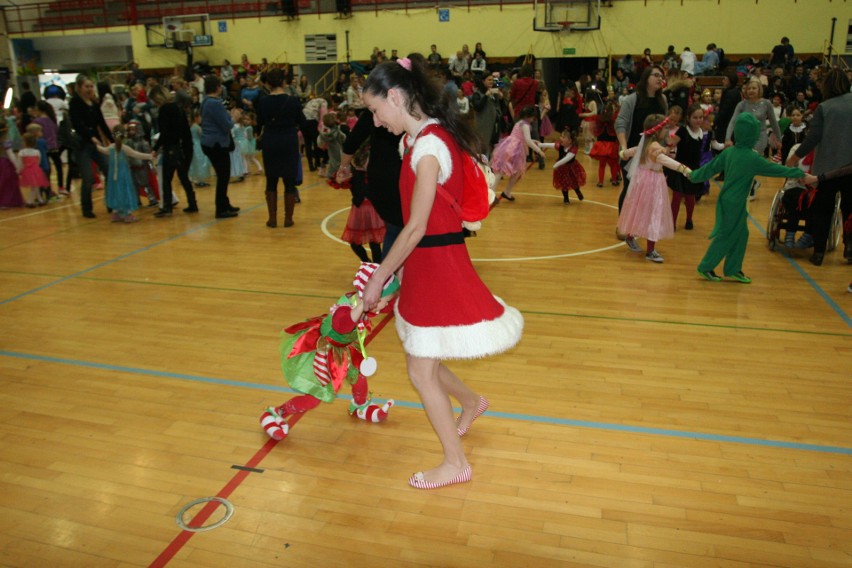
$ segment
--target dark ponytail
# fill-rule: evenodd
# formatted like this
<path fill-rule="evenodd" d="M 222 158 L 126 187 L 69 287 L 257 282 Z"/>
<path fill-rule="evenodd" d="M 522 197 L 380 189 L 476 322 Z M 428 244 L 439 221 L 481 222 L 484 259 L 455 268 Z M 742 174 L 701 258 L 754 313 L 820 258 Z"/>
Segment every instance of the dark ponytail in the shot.
<path fill-rule="evenodd" d="M 54 109 L 52 105 L 43 100 L 37 102 L 37 107 L 39 111 L 43 113 L 52 121 L 56 124 L 58 122 L 56 114 Z"/>
<path fill-rule="evenodd" d="M 405 94 L 409 114 L 418 119 L 425 118 L 417 112 L 418 107 L 425 117 L 437 119 L 442 126 L 447 129 L 464 151 L 477 158 L 482 154 L 481 142 L 469 123 L 462 118 L 455 103 L 448 100 L 444 95 L 442 86 L 430 73 L 426 61 L 420 53 L 413 53 L 406 58 L 411 62 L 410 71 L 397 61 L 384 62 L 375 67 L 368 77 L 363 88 L 363 92 L 386 99 L 389 89 L 398 89 Z"/>

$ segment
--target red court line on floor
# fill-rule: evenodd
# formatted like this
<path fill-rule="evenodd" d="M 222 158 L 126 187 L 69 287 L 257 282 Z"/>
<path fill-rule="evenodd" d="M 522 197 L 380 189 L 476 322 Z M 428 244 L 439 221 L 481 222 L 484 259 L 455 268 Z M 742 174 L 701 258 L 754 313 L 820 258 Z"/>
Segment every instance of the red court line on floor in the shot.
<path fill-rule="evenodd" d="M 196 532 L 186 530 L 182 530 L 149 566 L 149 568 L 163 568 L 177 554 Z M 194 528 L 201 527 L 221 504 L 216 501 L 210 501 L 200 510 L 186 526 Z M 235 474 L 216 496 L 226 500 L 252 472 L 242 470 Z M 265 457 L 275 448 L 279 441 L 270 438 L 243 466 L 247 467 L 256 468 Z M 365 344 L 369 344 L 372 340 L 389 322 L 393 317 L 392 311 L 376 325 L 366 339 Z M 297 414 L 288 421 L 291 429 L 305 414 Z"/>

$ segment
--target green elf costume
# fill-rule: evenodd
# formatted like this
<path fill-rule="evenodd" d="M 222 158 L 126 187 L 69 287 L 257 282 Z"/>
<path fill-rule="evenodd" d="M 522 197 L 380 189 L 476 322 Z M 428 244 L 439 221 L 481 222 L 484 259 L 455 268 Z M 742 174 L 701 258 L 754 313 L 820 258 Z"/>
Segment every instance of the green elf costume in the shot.
<path fill-rule="evenodd" d="M 280 406 L 267 408 L 260 417 L 260 423 L 267 435 L 276 440 L 283 440 L 289 433 L 289 417 L 302 414 L 316 407 L 322 402 L 333 402 L 344 381 L 351 386 L 352 398 L 348 413 L 368 422 L 384 422 L 394 401 L 389 399 L 384 405 L 372 404 L 366 377 L 374 374 L 376 367 L 375 360 L 365 356 L 364 339 L 369 331 L 371 313 L 364 313 L 359 301 L 364 286 L 379 264 L 362 263 L 353 283 L 358 291 L 358 297 L 348 294 L 343 296 L 330 308 L 329 313 L 314 317 L 283 329 L 279 350 L 283 374 L 291 388 L 301 394 L 292 398 Z M 399 282 L 393 275 L 385 284 L 381 296 L 387 302 L 393 299 L 399 288 Z"/>
<path fill-rule="evenodd" d="M 801 169 L 787 167 L 768 161 L 752 149 L 760 136 L 761 123 L 750 113 L 741 113 L 734 124 L 735 145 L 726 149 L 709 163 L 691 172 L 690 181 L 694 183 L 706 181 L 724 170 L 725 180 L 716 205 L 716 223 L 709 237 L 713 240 L 696 270 L 706 280 L 717 281 L 723 279 L 714 272 L 714 268 L 724 259 L 724 275 L 742 283 L 750 283 L 751 279 L 742 274 L 742 265 L 748 240 L 747 211 L 747 200 L 754 176 L 801 178 L 806 174 Z"/>

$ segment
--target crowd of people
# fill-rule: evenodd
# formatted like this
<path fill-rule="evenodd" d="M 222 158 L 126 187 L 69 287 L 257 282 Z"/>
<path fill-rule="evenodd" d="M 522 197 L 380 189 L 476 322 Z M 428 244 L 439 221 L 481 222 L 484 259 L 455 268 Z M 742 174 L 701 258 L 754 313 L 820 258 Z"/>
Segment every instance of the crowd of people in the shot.
<path fill-rule="evenodd" d="M 218 70 L 194 68 L 192 81 L 179 72 L 164 82 L 146 76 L 135 66 L 129 83 L 120 91 L 81 74 L 66 93 L 49 86 L 41 101 L 25 88 L 17 115 L 10 112 L 3 124 L 4 158 L 0 159 L 0 206 L 36 206 L 70 191 L 72 176 L 78 176 L 82 216 L 94 218 L 92 189 L 106 179 L 108 210 L 114 222 L 133 223 L 144 196 L 159 218 L 169 218 L 177 199 L 171 183 L 177 174 L 191 215 L 202 209 L 194 191 L 215 173 L 215 218 L 224 219 L 239 215 L 228 195 L 229 182 L 245 178 L 251 166 L 266 177 L 267 227 L 278 227 L 278 184 L 283 182 L 284 227 L 292 227 L 305 165 L 336 187 L 350 189 L 353 201 L 343 237 L 361 261 L 373 263 L 358 273 L 360 302 L 343 297 L 325 324 L 318 317 L 288 329 L 287 349 L 281 353 L 285 377 L 302 395 L 262 413 L 261 424 L 269 437 L 285 439 L 293 417 L 332 400 L 344 377 L 354 386 L 351 412 L 366 420 L 384 421 L 391 404 L 371 405 L 365 379 L 369 365 L 340 374 L 333 366 L 344 351 L 358 359 L 354 345 L 372 313 L 395 301 L 396 325 L 406 353 L 408 372 L 444 451 L 439 465 L 412 475 L 409 485 L 430 490 L 471 480 L 472 473 L 460 440 L 489 405 L 486 397 L 468 388 L 443 361 L 483 357 L 512 348 L 520 339 L 524 321 L 519 312 L 492 294 L 476 273 L 466 249 L 465 192 L 480 185 L 480 162 L 506 183 L 490 206 L 517 201 L 513 192 L 531 165 L 546 168 L 546 150 L 556 150 L 552 184 L 569 206 L 572 191 L 580 201 L 588 178 L 621 187 L 616 233 L 631 249 L 657 265 L 665 261 L 656 243 L 674 236 L 681 204 L 687 209 L 684 230 L 694 229 L 693 209 L 713 177 L 723 180 L 710 245 L 696 272 L 711 283 L 723 279 L 714 270 L 724 260 L 723 276 L 748 285 L 743 265 L 748 237 L 746 201 L 756 195 L 755 176 L 786 177 L 788 189 L 807 192 L 804 234 L 796 241 L 797 225 L 789 227 L 784 243 L 791 248 L 813 247 L 812 264 L 822 265 L 836 193 L 840 193 L 847 226 L 844 256 L 852 262 L 852 95 L 848 73 L 836 68 L 805 69 L 785 38 L 768 66 L 753 62 L 728 68 L 713 43 L 700 61 L 687 49 L 655 59 L 648 49 L 637 64 L 621 57 L 611 78 L 604 69 L 575 80 L 560 78 L 555 106 L 531 57 L 515 69 L 490 71 L 481 43 L 471 53 L 466 45 L 445 61 L 434 44 L 427 55 L 389 56 L 377 48 L 362 67 L 342 63 L 334 91 L 316 94 L 305 75 L 297 79 L 288 65 L 252 65 L 244 54 L 236 69 L 226 61 Z M 722 89 L 700 90 L 695 74 L 722 72 Z M 582 151 L 599 163 L 597 176 L 588 176 L 577 158 Z M 63 180 L 62 150 L 68 150 L 68 176 Z M 462 413 L 454 418 L 451 397 L 460 402 Z M 403 264 L 406 278 L 390 286 Z M 53 159 L 57 191 L 50 180 Z"/>
<path fill-rule="evenodd" d="M 92 190 L 109 184 L 111 163 L 127 160 L 129 174 L 122 191 L 160 209 L 154 216 L 167 219 L 179 200 L 172 186 L 176 174 L 186 199 L 185 214 L 200 211 L 194 188 L 208 185 L 215 174 L 215 216 L 223 219 L 237 216 L 240 209 L 230 202 L 227 187 L 253 173 L 266 176 L 267 227 L 278 227 L 278 181 L 284 184 L 284 227 L 291 227 L 305 165 L 337 187 L 348 187 L 353 195 L 352 227 L 347 226 L 347 240 L 361 260 L 382 258 L 380 241 L 386 250 L 403 227 L 397 205 L 386 206 L 388 188 L 373 191 L 364 181 L 370 161 L 358 156 L 359 148 L 380 135 L 366 122 L 356 129 L 365 113 L 364 84 L 372 70 L 402 57 L 376 47 L 366 61 L 340 64 L 333 89 L 317 94 L 307 75 L 297 75 L 287 63 L 252 63 L 244 53 L 236 66 L 225 60 L 216 70 L 202 63 L 189 70 L 180 68 L 164 80 L 148 76 L 134 64 L 126 85 L 96 84 L 83 74 L 65 91 L 54 86 L 46 88 L 40 101 L 25 85 L 17 112 L 7 114 L 4 134 L 15 168 L 18 191 L 6 191 L 3 206 L 36 206 L 69 194 L 71 177 L 78 177 L 82 215 L 93 218 Z M 517 67 L 489 64 L 481 42 L 471 51 L 466 43 L 445 59 L 433 43 L 425 57 L 425 69 L 439 83 L 445 100 L 475 132 L 497 181 L 507 178 L 495 203 L 516 201 L 513 192 L 532 161 L 545 168 L 545 149 L 559 152 L 553 183 L 570 205 L 569 191 L 581 198 L 586 178 L 575 158 L 583 151 L 598 162 L 596 186 L 603 186 L 608 168 L 610 184 L 621 187 L 619 212 L 631 187 L 623 151 L 638 147 L 649 115 L 667 116 L 665 155 L 695 170 L 708 162 L 724 148 L 735 145 L 737 118 L 744 113 L 756 117 L 761 127 L 752 149 L 776 162 L 787 161 L 795 147 L 806 140 L 823 101 L 826 70 L 798 59 L 786 36 L 766 59 L 731 62 L 713 42 L 699 60 L 687 46 L 678 54 L 673 45 L 659 58 L 646 49 L 641 57 L 614 57 L 611 69 L 601 69 L 574 80 L 560 76 L 558 87 L 549 91 L 532 57 Z M 694 229 L 693 207 L 709 187 L 683 179 L 683 172 L 666 172 L 665 177 L 672 192 L 670 207 L 674 223 L 683 204 L 686 210 L 685 230 Z M 790 248 L 814 248 L 810 262 L 820 265 L 825 253 L 825 222 L 820 199 L 813 213 L 802 214 L 809 227 L 797 238 L 792 228 L 783 241 Z M 701 74 L 721 76 L 721 88 L 700 89 Z M 652 238 L 645 250 L 648 260 L 663 262 Z M 134 208 L 124 208 L 113 220 L 135 221 Z M 636 249 L 635 234 L 618 231 Z M 749 185 L 750 200 L 756 198 L 759 182 Z M 849 216 L 850 199 L 844 199 L 844 215 Z"/>

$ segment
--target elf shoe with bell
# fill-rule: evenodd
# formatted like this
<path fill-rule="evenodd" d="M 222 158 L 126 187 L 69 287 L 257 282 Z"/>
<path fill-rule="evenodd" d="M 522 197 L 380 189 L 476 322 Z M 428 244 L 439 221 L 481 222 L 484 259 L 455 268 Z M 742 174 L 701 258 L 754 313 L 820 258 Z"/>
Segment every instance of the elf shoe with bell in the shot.
<path fill-rule="evenodd" d="M 279 413 L 277 408 L 270 407 L 260 416 L 260 422 L 265 432 L 274 440 L 283 440 L 287 435 L 289 431 L 289 426 L 283 417 Z"/>
<path fill-rule="evenodd" d="M 380 406 L 371 402 L 368 398 L 366 402 L 360 405 L 356 404 L 354 400 L 351 401 L 349 407 L 349 414 L 353 415 L 362 420 L 375 423 L 382 422 L 387 419 L 389 410 L 394 404 L 394 400 L 388 400 L 384 405 Z"/>

